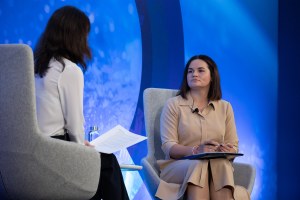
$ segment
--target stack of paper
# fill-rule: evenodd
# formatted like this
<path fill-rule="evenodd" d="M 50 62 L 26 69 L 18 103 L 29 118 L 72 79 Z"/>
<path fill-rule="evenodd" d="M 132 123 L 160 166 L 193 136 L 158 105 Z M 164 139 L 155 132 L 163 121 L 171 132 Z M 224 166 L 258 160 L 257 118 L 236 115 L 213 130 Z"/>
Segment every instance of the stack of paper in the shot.
<path fill-rule="evenodd" d="M 103 153 L 113 153 L 125 148 L 129 147 L 146 139 L 147 139 L 147 137 L 136 134 L 133 133 L 127 130 L 123 127 L 120 125 L 116 126 L 105 133 L 101 135 L 97 138 L 90 142 L 92 146 L 93 145 L 94 145 L 96 150 Z"/>

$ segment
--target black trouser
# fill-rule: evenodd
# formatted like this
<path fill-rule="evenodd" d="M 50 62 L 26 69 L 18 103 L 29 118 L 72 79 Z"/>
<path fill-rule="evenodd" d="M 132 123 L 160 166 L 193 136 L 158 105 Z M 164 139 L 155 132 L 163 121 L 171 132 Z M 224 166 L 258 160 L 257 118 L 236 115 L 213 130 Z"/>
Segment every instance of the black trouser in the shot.
<path fill-rule="evenodd" d="M 99 199 L 108 200 L 129 200 L 129 199 L 126 188 L 124 183 L 123 178 L 119 164 L 114 154 L 109 154 L 101 153 L 101 166 L 100 183 L 99 183 L 97 191 L 95 195 L 91 200 L 101 200 Z"/>
<path fill-rule="evenodd" d="M 101 153 L 101 169 L 99 182 L 98 187 L 96 193 L 91 200 L 129 200 L 129 199 L 121 171 L 119 164 L 114 154 L 109 154 Z M 58 139 L 69 141 L 69 137 L 67 133 L 63 136 L 52 136 L 53 138 Z"/>

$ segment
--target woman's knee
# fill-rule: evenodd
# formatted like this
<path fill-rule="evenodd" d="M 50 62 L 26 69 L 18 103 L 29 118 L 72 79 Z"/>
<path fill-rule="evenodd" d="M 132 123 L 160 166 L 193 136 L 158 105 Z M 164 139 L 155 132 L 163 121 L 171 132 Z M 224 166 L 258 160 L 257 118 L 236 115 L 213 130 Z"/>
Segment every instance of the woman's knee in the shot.
<path fill-rule="evenodd" d="M 226 186 L 221 189 L 217 191 L 213 188 L 215 187 L 211 187 L 210 192 L 210 194 L 211 200 L 233 200 L 233 191 L 231 187 L 230 186 Z"/>
<path fill-rule="evenodd" d="M 209 191 L 208 186 L 202 188 L 202 187 L 192 184 L 188 184 L 187 191 L 187 199 L 190 200 L 205 200 L 210 199 Z"/>

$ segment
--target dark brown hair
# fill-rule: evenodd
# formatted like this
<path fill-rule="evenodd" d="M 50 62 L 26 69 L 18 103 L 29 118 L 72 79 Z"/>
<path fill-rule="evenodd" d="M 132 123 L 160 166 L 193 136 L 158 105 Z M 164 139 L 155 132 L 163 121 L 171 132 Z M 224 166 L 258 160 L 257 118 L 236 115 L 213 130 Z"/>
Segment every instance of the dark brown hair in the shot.
<path fill-rule="evenodd" d="M 187 79 L 188 67 L 189 69 L 190 63 L 194 60 L 198 59 L 202 60 L 208 64 L 208 67 L 210 71 L 211 77 L 212 82 L 211 83 L 208 94 L 208 100 L 219 100 L 222 98 L 222 94 L 220 82 L 220 78 L 217 66 L 215 62 L 208 56 L 204 55 L 196 55 L 192 57 L 189 60 L 186 64 L 184 72 L 183 79 L 181 84 L 180 89 L 177 94 L 177 95 L 181 95 L 182 97 L 186 99 L 187 92 L 190 91 L 190 87 L 188 86 Z"/>
<path fill-rule="evenodd" d="M 91 59 L 91 51 L 88 45 L 88 36 L 90 29 L 90 22 L 87 16 L 80 10 L 75 7 L 71 6 L 64 6 L 53 13 L 48 22 L 46 27 L 39 40 L 35 48 L 34 52 L 35 74 L 37 74 L 41 77 L 45 76 L 49 67 L 48 66 L 50 59 L 54 58 L 60 62 L 64 66 L 63 58 L 67 58 L 73 62 L 80 65 L 84 72 L 87 68 L 87 65 L 85 59 Z"/>

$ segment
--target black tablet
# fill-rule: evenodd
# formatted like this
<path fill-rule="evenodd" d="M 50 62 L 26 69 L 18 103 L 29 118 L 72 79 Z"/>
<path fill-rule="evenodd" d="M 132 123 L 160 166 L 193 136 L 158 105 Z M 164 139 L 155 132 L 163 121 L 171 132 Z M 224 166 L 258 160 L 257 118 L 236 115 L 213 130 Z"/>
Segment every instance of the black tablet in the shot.
<path fill-rule="evenodd" d="M 237 153 L 221 152 L 204 152 L 206 153 L 202 153 L 188 156 L 186 156 L 179 159 L 200 159 L 198 160 L 204 159 L 208 159 L 221 158 L 225 158 L 229 159 L 229 160 L 239 156 L 243 156 L 245 154 L 241 153 Z"/>

